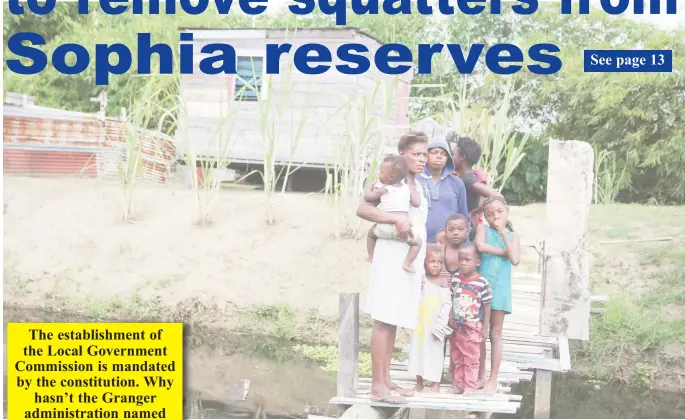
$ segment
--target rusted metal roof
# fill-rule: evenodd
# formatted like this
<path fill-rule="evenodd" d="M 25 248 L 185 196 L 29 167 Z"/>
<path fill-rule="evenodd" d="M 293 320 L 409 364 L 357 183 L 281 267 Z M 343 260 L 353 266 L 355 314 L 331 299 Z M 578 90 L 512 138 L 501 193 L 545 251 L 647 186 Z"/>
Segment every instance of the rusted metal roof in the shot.
<path fill-rule="evenodd" d="M 102 119 L 92 114 L 35 106 L 24 107 L 6 106 L 3 110 L 3 126 L 4 172 L 34 176 L 60 176 L 64 175 L 115 178 L 119 176 L 120 168 L 127 163 L 127 148 L 132 147 L 139 151 L 143 169 L 142 177 L 147 180 L 164 183 L 175 160 L 175 146 L 170 140 L 154 132 L 131 126 L 123 120 L 109 117 Z"/>

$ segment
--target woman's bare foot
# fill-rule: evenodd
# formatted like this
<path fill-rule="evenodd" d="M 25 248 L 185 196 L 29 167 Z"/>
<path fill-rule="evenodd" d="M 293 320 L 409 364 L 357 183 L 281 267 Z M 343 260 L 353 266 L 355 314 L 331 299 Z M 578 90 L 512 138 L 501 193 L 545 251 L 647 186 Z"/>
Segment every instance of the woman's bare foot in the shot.
<path fill-rule="evenodd" d="M 399 396 L 395 396 L 388 392 L 388 393 L 384 395 L 380 394 L 372 393 L 369 397 L 370 401 L 377 403 L 394 404 L 405 404 L 408 402 L 405 397 Z"/>
<path fill-rule="evenodd" d="M 386 385 L 390 391 L 393 391 L 400 395 L 404 397 L 410 397 L 414 395 L 414 389 L 412 389 L 402 388 L 392 382 L 390 382 Z"/>
<path fill-rule="evenodd" d="M 416 272 L 415 271 L 415 270 L 412 265 L 413 264 L 404 263 L 402 267 L 405 271 L 412 273 Z"/>
<path fill-rule="evenodd" d="M 479 377 L 477 385 L 477 389 L 481 389 L 484 388 L 487 383 L 487 378 L 485 377 Z"/>
<path fill-rule="evenodd" d="M 374 262 L 373 261 L 373 255 L 369 255 L 366 257 L 366 261 L 370 263 Z"/>
<path fill-rule="evenodd" d="M 430 389 L 431 389 L 431 392 L 435 393 L 439 393 L 440 391 L 440 383 L 438 382 L 434 382 L 436 383 L 433 383 Z"/>

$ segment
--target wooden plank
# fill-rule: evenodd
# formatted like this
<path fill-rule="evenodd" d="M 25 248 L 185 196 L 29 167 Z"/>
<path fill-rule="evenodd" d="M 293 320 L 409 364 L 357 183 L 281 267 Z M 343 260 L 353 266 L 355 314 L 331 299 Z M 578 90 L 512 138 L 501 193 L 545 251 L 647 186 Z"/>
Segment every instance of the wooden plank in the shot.
<path fill-rule="evenodd" d="M 521 273 L 516 272 L 512 273 L 512 279 L 530 279 L 541 280 L 541 275 L 538 273 Z"/>
<path fill-rule="evenodd" d="M 378 407 L 367 405 L 353 405 L 351 406 L 344 404 L 348 407 L 339 418 L 343 419 L 347 418 L 358 419 L 390 419 L 398 410 L 399 406 L 391 407 Z"/>
<path fill-rule="evenodd" d="M 371 405 L 377 407 L 388 407 L 395 408 L 400 407 L 460 411 L 483 412 L 490 412 L 512 414 L 516 413 L 521 404 L 517 402 L 509 402 L 495 401 L 491 402 L 483 401 L 445 401 L 441 400 L 429 401 L 418 401 L 413 397 L 407 397 L 407 404 L 389 404 L 377 402 L 373 402 L 367 398 L 345 398 L 335 397 L 330 400 L 330 404 L 357 405 Z"/>
<path fill-rule="evenodd" d="M 449 404 L 461 404 L 476 405 L 484 407 L 489 406 L 500 406 L 509 404 L 518 405 L 522 402 L 522 397 L 517 399 L 505 398 L 511 394 L 498 394 L 491 396 L 485 397 L 467 396 L 448 393 L 433 394 L 431 395 L 420 393 L 416 393 L 412 396 L 407 398 L 414 402 L 421 403 L 421 402 L 428 403 L 437 402 Z M 355 398 L 362 399 L 369 399 L 369 393 L 359 393 Z M 333 397 L 336 399 L 342 399 L 338 397 Z"/>
<path fill-rule="evenodd" d="M 338 358 L 337 391 L 337 397 L 354 397 L 357 392 L 359 343 L 359 293 L 340 293 L 339 298 L 340 324 Z"/>
<path fill-rule="evenodd" d="M 541 354 L 545 351 L 542 347 L 536 346 L 531 346 L 519 344 L 509 344 L 505 346 L 505 351 L 508 351 L 512 353 L 535 354 Z M 489 349 L 491 348 L 491 344 L 488 340 L 486 343 L 486 348 Z"/>
<path fill-rule="evenodd" d="M 371 385 L 371 378 L 360 378 L 357 385 L 358 394 L 364 393 L 370 389 Z M 406 388 L 414 388 L 416 384 L 416 381 L 404 380 L 394 380 L 395 383 L 401 387 Z M 511 387 L 498 382 L 498 393 L 502 393 L 502 394 L 511 392 Z M 449 393 L 452 387 L 452 384 L 440 384 L 440 393 Z"/>
<path fill-rule="evenodd" d="M 559 339 L 559 355 L 560 369 L 565 372 L 570 370 L 571 366 L 571 362 L 569 346 L 568 339 L 567 337 L 561 336 Z"/>
<path fill-rule="evenodd" d="M 661 237 L 659 238 L 636 239 L 618 240 L 605 241 L 601 241 L 598 243 L 603 245 L 607 244 L 612 244 L 629 243 L 652 242 L 665 242 L 670 241 L 674 238 L 670 237 Z"/>
<path fill-rule="evenodd" d="M 517 364 L 511 363 L 511 361 L 503 360 L 500 369 L 500 373 L 520 374 L 522 371 L 519 369 Z M 407 364 L 391 364 L 391 371 L 395 371 L 405 373 L 407 370 Z M 445 359 L 444 367 L 447 368 L 449 365 L 449 359 Z M 410 378 L 411 381 L 415 378 Z M 488 368 L 486 365 L 486 371 Z"/>
<path fill-rule="evenodd" d="M 561 364 L 560 364 L 559 360 L 553 359 L 540 359 L 542 360 L 530 361 L 523 361 L 519 364 L 522 368 L 540 370 L 546 370 L 552 372 L 562 372 Z"/>
<path fill-rule="evenodd" d="M 519 383 L 522 379 L 526 377 L 531 374 L 521 373 L 508 373 L 500 372 L 498 376 L 498 382 L 503 383 Z M 414 379 L 415 377 L 405 372 L 391 370 L 390 375 L 392 379 L 401 379 L 407 381 Z"/>
<path fill-rule="evenodd" d="M 550 419 L 551 390 L 552 372 L 545 370 L 536 370 L 535 379 L 535 389 L 534 412 L 534 419 Z"/>
<path fill-rule="evenodd" d="M 420 393 L 416 392 L 413 397 L 418 400 L 434 400 L 438 399 L 442 400 L 467 401 L 522 401 L 522 396 L 513 394 L 501 393 L 489 396 L 468 396 L 450 393 L 449 392 L 443 393 L 422 392 Z M 368 397 L 370 390 L 366 388 L 364 391 L 360 391 L 357 395 L 357 397 Z"/>
<path fill-rule="evenodd" d="M 228 401 L 224 400 L 223 402 L 229 403 L 234 402 L 244 402 L 247 398 L 249 391 L 250 384 L 250 380 L 239 380 L 231 385 L 230 387 Z"/>

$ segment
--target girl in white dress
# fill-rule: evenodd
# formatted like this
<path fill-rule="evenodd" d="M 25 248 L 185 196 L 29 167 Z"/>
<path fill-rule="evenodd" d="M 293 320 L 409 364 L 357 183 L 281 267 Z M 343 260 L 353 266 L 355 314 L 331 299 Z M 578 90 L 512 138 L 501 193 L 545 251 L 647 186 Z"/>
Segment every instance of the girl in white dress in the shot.
<path fill-rule="evenodd" d="M 449 286 L 441 274 L 444 264 L 443 248 L 436 244 L 428 244 L 426 254 L 425 267 L 426 273 L 418 315 L 418 326 L 414 329 L 411 339 L 408 373 L 417 377 L 416 391 L 421 392 L 424 388 L 424 379 L 433 383 L 431 387 L 432 392 L 439 393 L 444 364 L 444 345 L 446 337 L 453 331 L 448 327 L 449 315 L 451 308 L 451 296 Z"/>

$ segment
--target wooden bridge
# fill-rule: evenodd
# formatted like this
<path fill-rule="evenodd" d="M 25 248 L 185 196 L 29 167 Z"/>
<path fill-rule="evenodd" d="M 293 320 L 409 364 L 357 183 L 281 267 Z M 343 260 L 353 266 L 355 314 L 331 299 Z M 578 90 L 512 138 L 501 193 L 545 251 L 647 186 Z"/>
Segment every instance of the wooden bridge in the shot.
<path fill-rule="evenodd" d="M 564 372 L 569 370 L 571 365 L 568 341 L 565 337 L 544 337 L 539 334 L 542 280 L 540 275 L 514 275 L 513 298 L 514 312 L 506 317 L 503 332 L 503 358 L 498 378 L 499 385 L 498 394 L 494 396 L 468 396 L 449 394 L 449 385 L 442 385 L 440 393 L 417 393 L 401 406 L 414 409 L 442 410 L 489 413 L 516 413 L 520 407 L 522 395 L 511 394 L 511 385 L 521 382 L 535 380 L 535 418 L 549 418 L 550 412 L 551 378 L 552 372 Z M 352 406 L 356 405 L 397 408 L 397 405 L 376 403 L 369 399 L 371 378 L 354 378 L 354 368 L 350 365 L 356 361 L 354 344 L 347 341 L 348 349 L 340 349 L 340 355 L 352 355 L 352 359 L 343 356 L 338 373 L 338 395 L 330 400 L 331 404 Z M 415 378 L 407 373 L 407 361 L 405 356 L 403 362 L 391 364 L 391 378 L 400 386 L 410 388 L 415 386 Z M 341 318 L 348 321 L 358 315 L 359 294 L 340 294 Z M 347 326 L 341 325 L 341 331 L 351 331 L 358 327 L 358 322 Z M 486 346 L 488 351 L 486 367 L 489 373 L 490 343 Z M 449 353 L 445 359 L 445 371 L 449 364 Z M 341 340 L 341 347 L 346 344 Z"/>
<path fill-rule="evenodd" d="M 520 407 L 523 396 L 510 393 L 512 384 L 535 380 L 534 418 L 550 418 L 550 405 L 552 372 L 567 372 L 571 367 L 568 339 L 588 340 L 591 296 L 588 291 L 589 273 L 587 246 L 587 229 L 591 196 L 593 160 L 592 148 L 587 143 L 550 141 L 549 173 L 547 206 L 546 237 L 536 247 L 540 256 L 538 273 L 513 273 L 513 313 L 505 317 L 503 333 L 503 358 L 498 378 L 498 393 L 493 396 L 469 396 L 448 394 L 449 385 L 442 385 L 440 393 L 417 393 L 401 406 L 372 402 L 369 398 L 370 378 L 358 378 L 359 324 L 359 293 L 345 293 L 340 295 L 340 326 L 337 395 L 329 401 L 346 409 L 342 418 L 383 418 L 408 416 L 411 410 L 429 410 L 411 414 L 414 418 L 437 418 L 442 410 L 479 413 L 479 417 L 488 417 L 493 413 L 516 413 Z M 412 388 L 416 380 L 407 373 L 406 352 L 402 362 L 391 364 L 391 377 L 399 386 Z M 486 368 L 490 370 L 489 342 Z M 445 370 L 450 362 L 446 356 Z"/>

